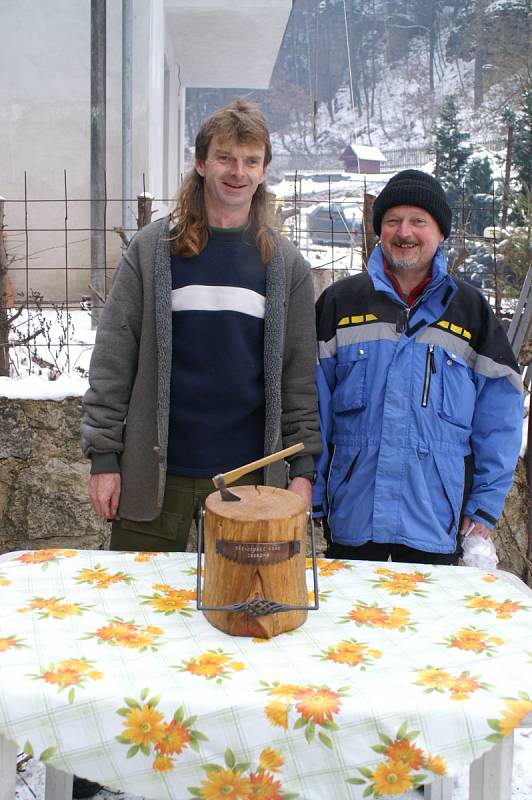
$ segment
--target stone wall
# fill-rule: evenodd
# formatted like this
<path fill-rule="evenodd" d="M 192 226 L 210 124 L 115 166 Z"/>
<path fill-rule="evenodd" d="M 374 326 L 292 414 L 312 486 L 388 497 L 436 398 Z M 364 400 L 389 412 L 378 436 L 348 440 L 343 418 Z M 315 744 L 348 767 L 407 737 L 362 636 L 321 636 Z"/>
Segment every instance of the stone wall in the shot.
<path fill-rule="evenodd" d="M 528 516 L 530 512 L 530 492 L 527 480 L 525 459 L 519 459 L 517 466 L 513 485 L 507 497 L 504 509 L 496 529 L 495 542 L 499 561 L 498 568 L 513 572 L 532 587 L 532 564 L 527 564 L 528 538 Z"/>
<path fill-rule="evenodd" d="M 91 510 L 88 498 L 89 463 L 81 456 L 79 442 L 80 398 L 69 398 L 62 401 L 46 400 L 17 400 L 0 398 L 0 553 L 18 549 L 35 549 L 57 547 L 100 549 L 105 547 L 109 531 L 109 524 L 97 518 Z M 512 571 L 522 579 L 526 574 L 528 491 L 524 461 L 520 460 L 516 473 L 516 478 L 497 529 L 495 540 L 501 568 Z M 321 530 L 317 528 L 318 550 L 322 554 L 324 546 Z M 195 534 L 189 541 L 189 550 L 195 547 Z M 532 574 L 527 580 L 532 586 Z"/>
<path fill-rule="evenodd" d="M 81 398 L 69 398 L 62 401 L 48 400 L 17 400 L 0 398 L 0 553 L 18 549 L 36 549 L 56 547 L 99 549 L 104 545 L 109 525 L 105 522 L 97 519 L 91 510 L 87 490 L 89 475 L 89 463 L 81 457 L 79 438 L 79 425 L 81 410 Z"/>

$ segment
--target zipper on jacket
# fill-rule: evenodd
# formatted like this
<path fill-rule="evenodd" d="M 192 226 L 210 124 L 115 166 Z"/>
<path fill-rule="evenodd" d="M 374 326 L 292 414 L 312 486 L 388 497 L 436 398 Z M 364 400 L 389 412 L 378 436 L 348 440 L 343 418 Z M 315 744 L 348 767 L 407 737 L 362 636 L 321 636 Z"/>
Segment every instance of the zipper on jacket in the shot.
<path fill-rule="evenodd" d="M 406 306 L 401 308 L 396 320 L 396 333 L 401 334 L 404 332 L 408 325 L 408 321 L 410 313 L 410 308 Z"/>
<path fill-rule="evenodd" d="M 424 382 L 422 400 L 421 404 L 423 408 L 427 407 L 429 397 L 431 378 L 432 374 L 436 372 L 436 369 L 434 353 L 434 345 L 429 343 L 427 351 Z"/>
<path fill-rule="evenodd" d="M 423 295 L 421 297 L 416 299 L 414 303 L 410 306 L 403 306 L 396 322 L 396 332 L 399 333 L 408 332 L 408 326 L 410 317 L 415 310 L 416 310 L 421 303 Z"/>

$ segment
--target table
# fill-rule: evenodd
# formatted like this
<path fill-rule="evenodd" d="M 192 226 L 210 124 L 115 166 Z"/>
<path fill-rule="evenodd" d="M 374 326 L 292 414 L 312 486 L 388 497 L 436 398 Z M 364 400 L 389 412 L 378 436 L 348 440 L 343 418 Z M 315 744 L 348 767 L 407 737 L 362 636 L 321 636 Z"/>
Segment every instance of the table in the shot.
<path fill-rule="evenodd" d="M 500 572 L 487 573 L 473 568 L 319 560 L 320 611 L 310 613 L 306 625 L 268 641 L 231 637 L 213 628 L 195 608 L 196 559 L 192 554 L 142 554 L 57 549 L 9 553 L 0 557 L 0 734 L 8 742 L 0 752 L 0 798 L 7 798 L 14 779 L 15 744 L 49 764 L 50 798 L 58 799 L 69 783 L 57 769 L 156 800 L 217 799 L 316 800 L 392 796 L 424 783 L 429 799 L 450 797 L 450 777 L 474 762 L 476 797 L 503 795 L 509 775 L 499 776 L 499 795 L 493 795 L 493 753 L 511 760 L 512 731 L 532 712 L 532 600 L 523 583 L 510 584 Z"/>

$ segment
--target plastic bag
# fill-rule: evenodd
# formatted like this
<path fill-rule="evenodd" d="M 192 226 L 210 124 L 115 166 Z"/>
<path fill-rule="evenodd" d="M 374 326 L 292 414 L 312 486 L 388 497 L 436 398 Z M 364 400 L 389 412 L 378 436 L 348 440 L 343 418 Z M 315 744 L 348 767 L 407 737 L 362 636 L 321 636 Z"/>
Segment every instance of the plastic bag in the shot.
<path fill-rule="evenodd" d="M 495 547 L 491 538 L 486 539 L 477 534 L 472 533 L 464 537 L 462 545 L 463 551 L 462 559 L 465 566 L 474 567 L 488 570 L 496 568 L 498 561 Z"/>

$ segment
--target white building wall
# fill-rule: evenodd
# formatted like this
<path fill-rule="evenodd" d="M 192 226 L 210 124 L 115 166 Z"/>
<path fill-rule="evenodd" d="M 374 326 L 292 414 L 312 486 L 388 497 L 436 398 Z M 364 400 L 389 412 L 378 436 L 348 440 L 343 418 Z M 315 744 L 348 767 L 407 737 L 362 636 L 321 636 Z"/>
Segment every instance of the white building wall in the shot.
<path fill-rule="evenodd" d="M 19 301 L 37 290 L 49 301 L 62 303 L 67 295 L 72 305 L 89 292 L 90 248 L 90 0 L 0 0 L 0 194 L 6 198 L 7 248 L 17 258 L 10 270 Z M 154 219 L 170 209 L 184 168 L 184 114 L 186 85 L 224 86 L 238 84 L 244 75 L 250 86 L 267 86 L 291 6 L 290 0 L 133 0 L 133 83 L 132 176 L 133 196 L 145 189 L 158 197 L 169 196 L 171 203 L 154 203 Z M 107 0 L 107 263 L 110 267 L 107 284 L 123 246 L 113 227 L 121 225 L 121 148 L 122 4 L 119 0 Z M 165 115 L 165 64 L 167 109 Z M 131 207 L 136 212 L 134 196 Z"/>
<path fill-rule="evenodd" d="M 88 292 L 89 240 L 90 128 L 90 3 L 85 0 L 49 0 L 45 3 L 36 3 L 32 0 L 0 0 L 1 37 L 0 60 L 0 99 L 2 111 L 0 130 L 0 192 L 6 199 L 7 249 L 18 259 L 10 269 L 18 299 L 32 289 L 41 292 L 49 301 L 64 302 L 66 288 L 64 242 L 68 241 L 68 292 L 74 302 Z M 107 2 L 107 196 L 119 199 L 121 176 L 121 2 Z M 112 200 L 108 205 L 107 227 L 120 224 L 120 205 Z M 120 249 L 118 235 L 110 233 L 107 244 L 111 260 L 118 257 Z M 68 202 L 67 231 L 65 235 L 65 171 Z M 22 201 L 24 197 L 24 170 L 26 174 L 27 207 Z M 29 229 L 26 247 L 25 223 Z M 54 200 L 58 202 L 33 202 Z"/>

